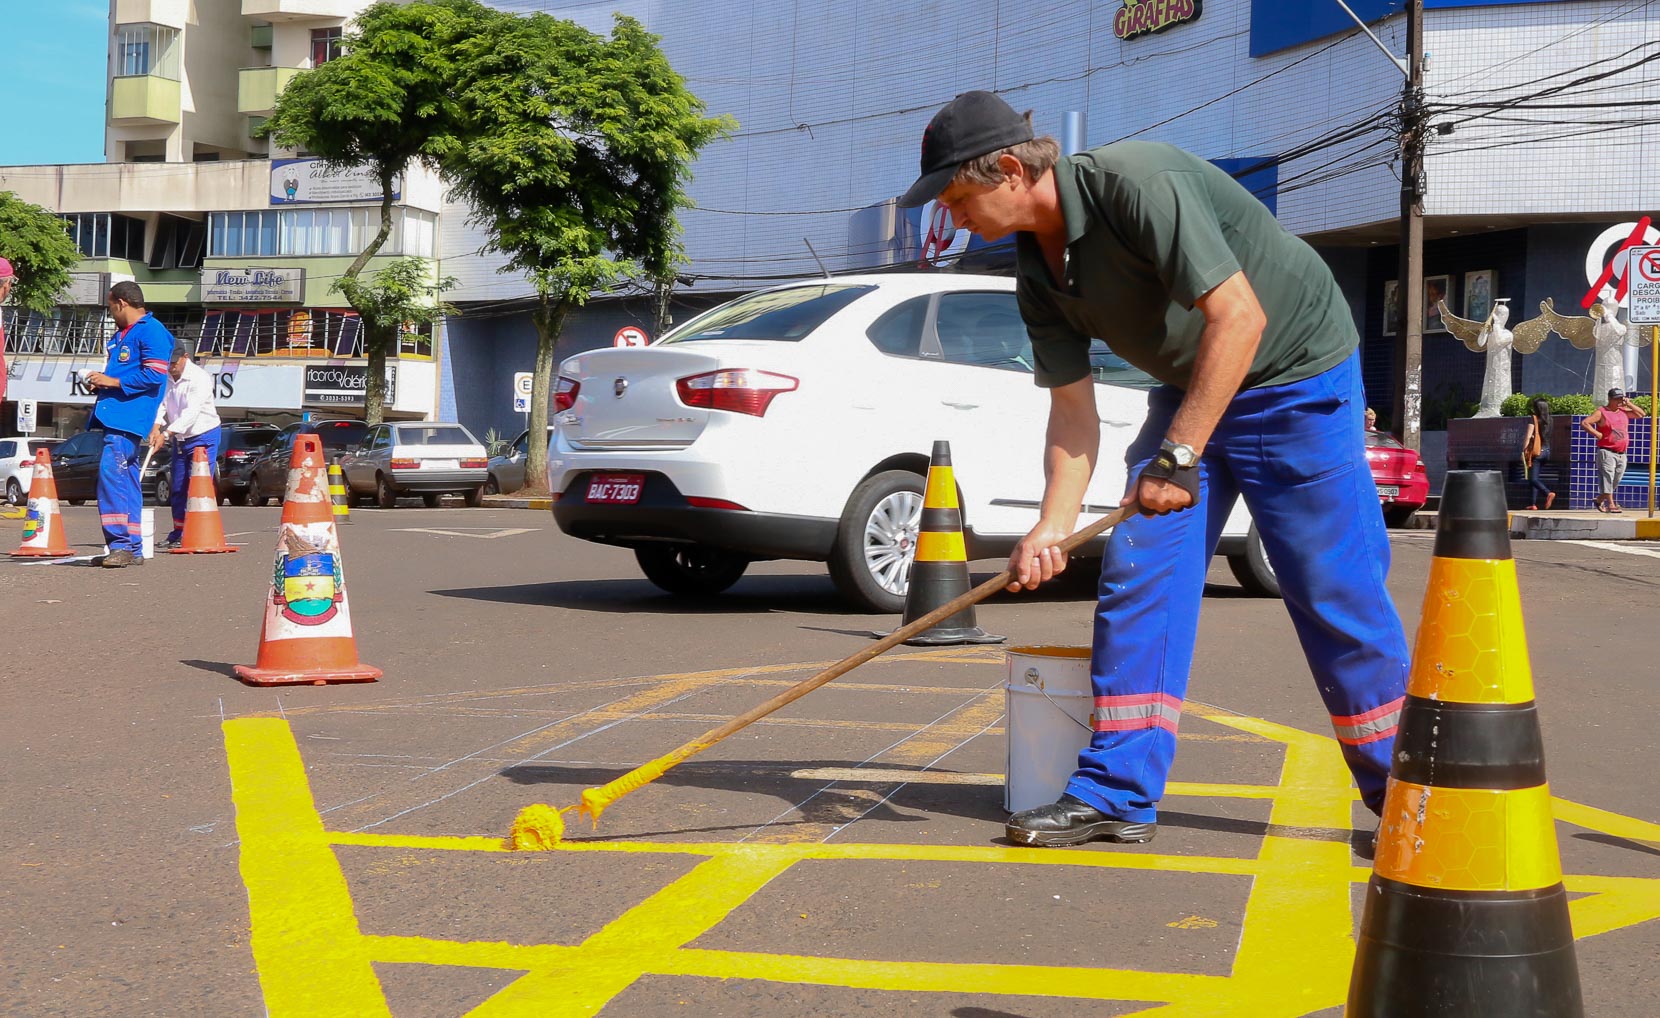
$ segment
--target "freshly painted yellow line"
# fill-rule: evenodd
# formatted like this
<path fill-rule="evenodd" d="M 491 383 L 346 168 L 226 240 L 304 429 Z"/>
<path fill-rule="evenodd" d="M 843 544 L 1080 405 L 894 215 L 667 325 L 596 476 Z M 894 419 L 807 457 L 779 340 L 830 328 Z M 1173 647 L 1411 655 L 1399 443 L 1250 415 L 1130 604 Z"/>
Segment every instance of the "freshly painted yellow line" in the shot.
<path fill-rule="evenodd" d="M 391 1016 L 359 932 L 347 884 L 326 836 L 311 795 L 305 769 L 286 721 L 262 719 L 227 721 L 223 725 L 241 851 L 240 868 L 249 899 L 252 949 L 269 1013 L 284 1016 L 322 1015 Z"/>
<path fill-rule="evenodd" d="M 795 770 L 790 773 L 791 778 L 811 780 L 882 782 L 886 781 L 931 784 L 1002 786 L 1005 781 L 1005 774 L 984 772 L 914 771 L 878 767 L 862 768 L 822 767 Z M 1171 782 L 1167 785 L 1166 796 L 1248 798 L 1272 798 L 1281 792 L 1274 786 L 1221 783 Z M 991 729 L 988 734 L 999 730 Z"/>
<path fill-rule="evenodd" d="M 388 1013 L 370 962 L 495 968 L 526 973 L 469 1013 L 476 1018 L 562 1018 L 595 1015 L 636 981 L 647 976 L 747 979 L 897 992 L 967 993 L 1147 1002 L 1164 1018 L 1234 1015 L 1294 1017 L 1343 1005 L 1353 953 L 1351 887 L 1368 881 L 1370 870 L 1354 866 L 1344 841 L 1297 835 L 1298 830 L 1348 830 L 1353 791 L 1334 740 L 1208 707 L 1203 716 L 1246 735 L 1284 745 L 1281 783 L 1273 787 L 1192 782 L 1172 785 L 1168 793 L 1269 799 L 1269 831 L 1256 858 L 1222 858 L 1089 850 L 1059 851 L 992 845 L 792 844 L 632 842 L 568 839 L 552 853 L 609 854 L 622 866 L 630 856 L 655 854 L 700 857 L 700 863 L 578 945 L 533 945 L 360 934 L 334 845 L 402 853 L 466 851 L 492 856 L 508 851 L 500 838 L 325 832 L 314 807 L 302 761 L 285 721 L 244 718 L 224 723 L 250 909 L 254 957 L 273 1018 L 357 1018 Z M 1070 867 L 1127 873 L 1210 874 L 1250 878 L 1251 883 L 1231 972 L 1226 976 L 1019 964 L 946 963 L 837 957 L 833 942 L 822 957 L 689 948 L 780 874 L 799 863 L 850 860 L 905 866 L 921 863 Z M 1660 919 L 1660 879 L 1567 874 L 1572 920 L 1580 938 Z M 1559 819 L 1618 836 L 1652 840 L 1657 825 L 1557 799 L 1552 802 Z M 991 710 L 983 696 L 955 713 Z M 898 780 L 916 780 L 908 770 L 889 768 Z"/>

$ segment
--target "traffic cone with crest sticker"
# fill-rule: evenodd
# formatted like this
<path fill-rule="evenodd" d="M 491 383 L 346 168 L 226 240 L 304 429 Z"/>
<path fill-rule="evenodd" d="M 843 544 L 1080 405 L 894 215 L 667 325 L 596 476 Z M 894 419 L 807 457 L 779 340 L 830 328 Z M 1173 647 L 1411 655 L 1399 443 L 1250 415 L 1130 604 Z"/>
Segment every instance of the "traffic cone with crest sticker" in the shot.
<path fill-rule="evenodd" d="M 236 675 L 254 686 L 374 681 L 383 675 L 380 669 L 359 663 L 350 616 L 345 579 L 328 487 L 322 444 L 316 435 L 308 434 L 295 436 L 281 521 L 279 526 L 270 593 L 267 597 L 256 666 L 235 666 Z"/>
<path fill-rule="evenodd" d="M 902 625 L 915 621 L 970 590 L 971 586 L 958 496 L 948 441 L 934 441 L 909 580 Z M 1002 643 L 1005 638 L 987 633 L 977 625 L 974 605 L 969 606 L 905 642 L 913 646 Z"/>
<path fill-rule="evenodd" d="M 33 467 L 30 491 L 24 518 L 22 541 L 18 549 L 9 554 L 15 557 L 59 558 L 74 555 L 68 545 L 60 511 L 50 455 L 46 449 L 39 449 Z"/>
<path fill-rule="evenodd" d="M 218 505 L 217 488 L 205 447 L 194 449 L 181 539 L 179 545 L 171 550 L 173 554 L 212 553 L 230 553 L 240 550 L 226 543 Z"/>
<path fill-rule="evenodd" d="M 1392 762 L 1349 993 L 1348 1018 L 1391 1018 L 1406 1015 L 1457 1015 L 1463 1018 L 1579 1018 L 1583 1013 L 1573 934 L 1562 874 L 1507 519 L 1503 478 L 1497 471 L 1449 471 L 1441 500 L 1432 565 Z"/>

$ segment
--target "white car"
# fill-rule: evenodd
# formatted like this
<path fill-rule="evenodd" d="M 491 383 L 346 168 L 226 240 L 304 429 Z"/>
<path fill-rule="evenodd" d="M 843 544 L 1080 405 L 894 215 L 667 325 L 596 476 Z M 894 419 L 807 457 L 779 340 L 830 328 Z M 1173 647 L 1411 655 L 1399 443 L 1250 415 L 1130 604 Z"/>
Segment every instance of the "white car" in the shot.
<path fill-rule="evenodd" d="M 6 503 L 13 506 L 21 506 L 26 503 L 33 477 L 33 466 L 37 451 L 43 449 L 54 450 L 63 440 L 56 438 L 31 438 L 21 436 L 0 439 L 0 487 L 3 491 Z"/>
<path fill-rule="evenodd" d="M 714 594 L 736 583 L 751 561 L 777 558 L 825 561 L 838 590 L 865 611 L 902 611 L 932 442 L 949 440 L 970 559 L 1004 555 L 1035 525 L 1044 488 L 1043 463 L 1048 397 L 1032 378 L 1032 354 L 1010 277 L 919 273 L 846 276 L 756 291 L 695 317 L 649 347 L 599 349 L 567 359 L 560 368 L 549 457 L 556 521 L 565 534 L 632 549 L 647 578 L 668 592 Z M 1126 486 L 1125 450 L 1143 423 L 1150 378 L 1097 344 L 1093 353 L 1102 441 L 1097 470 L 1088 491 L 1084 519 L 1115 509 Z M 1279 592 L 1243 504 L 1234 509 L 1221 548 L 1243 583 L 1261 593 Z"/>

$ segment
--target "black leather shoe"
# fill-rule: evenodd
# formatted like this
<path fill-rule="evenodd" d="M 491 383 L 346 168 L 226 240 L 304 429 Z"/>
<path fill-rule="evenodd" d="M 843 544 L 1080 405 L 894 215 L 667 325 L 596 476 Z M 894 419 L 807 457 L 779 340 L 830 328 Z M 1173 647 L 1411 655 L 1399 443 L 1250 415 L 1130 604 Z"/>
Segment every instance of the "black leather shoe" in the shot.
<path fill-rule="evenodd" d="M 1062 847 L 1080 845 L 1097 839 L 1121 843 L 1143 843 L 1152 840 L 1156 832 L 1157 823 L 1124 821 L 1112 818 L 1079 799 L 1064 793 L 1057 802 L 1017 813 L 1010 817 L 1006 826 L 1007 837 L 1016 844 L 1043 847 Z"/>

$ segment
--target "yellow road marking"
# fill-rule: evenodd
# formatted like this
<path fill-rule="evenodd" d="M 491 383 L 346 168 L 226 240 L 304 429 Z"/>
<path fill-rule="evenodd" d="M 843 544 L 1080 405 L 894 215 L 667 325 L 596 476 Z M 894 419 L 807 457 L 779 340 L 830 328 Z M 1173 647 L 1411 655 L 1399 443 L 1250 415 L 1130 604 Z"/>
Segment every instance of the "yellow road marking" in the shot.
<path fill-rule="evenodd" d="M 477 1018 L 592 1016 L 637 980 L 649 974 L 776 981 L 906 992 L 926 991 L 1149 1002 L 1165 1018 L 1222 1014 L 1299 1015 L 1343 1004 L 1353 950 L 1350 888 L 1369 879 L 1370 869 L 1354 866 L 1344 841 L 1298 836 L 1298 830 L 1348 830 L 1353 793 L 1334 740 L 1212 708 L 1201 715 L 1250 737 L 1281 743 L 1286 749 L 1278 786 L 1172 782 L 1169 794 L 1265 798 L 1272 802 L 1268 834 L 1256 859 L 1088 851 L 1062 852 L 987 845 L 784 844 L 564 841 L 557 853 L 674 854 L 702 857 L 702 862 L 576 946 L 535 945 L 362 935 L 334 845 L 397 851 L 507 853 L 501 838 L 330 832 L 322 827 L 292 733 L 281 719 L 239 719 L 223 723 L 257 963 L 269 1013 L 276 1018 L 382 1015 L 389 1013 L 370 961 L 508 969 L 526 973 L 469 1013 Z M 687 947 L 792 865 L 811 860 L 1080 867 L 1115 871 L 1250 877 L 1252 884 L 1231 973 L 1224 976 L 1017 964 L 960 964 L 709 950 Z M 1568 874 L 1565 885 L 1582 896 L 1569 904 L 1577 937 L 1584 938 L 1660 918 L 1660 879 Z M 1645 821 L 1555 799 L 1556 818 L 1617 836 L 1651 840 L 1660 829 Z M 918 780 L 908 769 L 868 769 L 898 782 Z M 957 713 L 992 710 L 983 696 Z"/>

